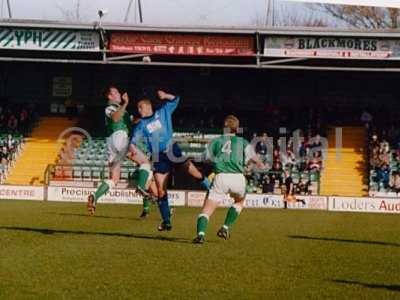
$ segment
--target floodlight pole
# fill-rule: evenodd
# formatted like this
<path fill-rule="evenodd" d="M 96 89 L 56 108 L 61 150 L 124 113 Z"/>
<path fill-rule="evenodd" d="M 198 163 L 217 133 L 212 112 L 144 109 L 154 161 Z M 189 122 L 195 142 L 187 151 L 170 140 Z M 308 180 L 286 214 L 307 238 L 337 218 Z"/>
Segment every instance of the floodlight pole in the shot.
<path fill-rule="evenodd" d="M 129 16 L 132 4 L 134 0 L 130 0 L 128 6 L 125 16 L 124 21 L 124 23 L 127 23 L 128 21 Z"/>
<path fill-rule="evenodd" d="M 140 23 L 143 23 L 143 19 L 142 8 L 141 0 L 138 0 L 138 7 L 139 17 Z"/>
<path fill-rule="evenodd" d="M 266 23 L 267 27 L 271 27 L 275 26 L 275 1 L 273 0 L 267 0 L 267 12 Z"/>
<path fill-rule="evenodd" d="M 12 19 L 12 13 L 10 1 L 11 0 L 7 0 L 7 4 L 8 10 L 9 18 Z"/>
<path fill-rule="evenodd" d="M 128 7 L 125 15 L 124 22 L 127 23 L 128 21 L 129 16 L 133 2 L 134 1 L 135 1 L 135 24 L 136 22 L 136 6 L 138 9 L 140 23 L 143 23 L 143 19 L 142 8 L 141 0 L 137 0 L 137 7 L 136 4 L 136 0 L 129 0 Z"/>

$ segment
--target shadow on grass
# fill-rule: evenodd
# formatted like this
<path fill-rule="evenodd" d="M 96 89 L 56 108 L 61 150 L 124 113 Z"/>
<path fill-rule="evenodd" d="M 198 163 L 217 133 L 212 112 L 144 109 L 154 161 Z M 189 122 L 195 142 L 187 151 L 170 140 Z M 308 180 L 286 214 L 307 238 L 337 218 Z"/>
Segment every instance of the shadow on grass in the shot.
<path fill-rule="evenodd" d="M 380 284 L 374 284 L 364 283 L 356 281 L 344 280 L 339 280 L 335 279 L 329 281 L 342 284 L 352 285 L 356 285 L 361 286 L 367 288 L 378 289 L 382 289 L 390 291 L 400 292 L 400 285 L 396 285 Z"/>
<path fill-rule="evenodd" d="M 330 241 L 335 242 L 350 243 L 361 244 L 378 245 L 396 247 L 400 247 L 400 244 L 387 242 L 377 241 L 358 240 L 334 238 L 320 237 L 302 236 L 298 235 L 289 235 L 288 237 L 292 239 L 314 240 L 323 241 Z"/>
<path fill-rule="evenodd" d="M 136 218 L 122 217 L 102 216 L 100 215 L 88 216 L 87 214 L 71 213 L 59 213 L 49 212 L 46 214 L 50 214 L 62 216 L 71 216 L 78 217 L 95 218 L 110 219 L 114 219 L 134 221 L 140 221 L 143 220 L 138 217 Z"/>
<path fill-rule="evenodd" d="M 65 230 L 61 230 L 42 228 L 17 227 L 12 227 L 4 226 L 0 228 L 0 230 L 15 231 L 29 232 L 40 233 L 46 235 L 60 234 L 79 235 L 105 236 L 112 237 L 119 237 L 139 239 L 152 240 L 156 240 L 172 242 L 179 243 L 191 243 L 191 240 L 180 238 L 164 236 L 155 236 L 149 235 L 133 234 L 113 232 L 95 232 L 81 231 Z"/>

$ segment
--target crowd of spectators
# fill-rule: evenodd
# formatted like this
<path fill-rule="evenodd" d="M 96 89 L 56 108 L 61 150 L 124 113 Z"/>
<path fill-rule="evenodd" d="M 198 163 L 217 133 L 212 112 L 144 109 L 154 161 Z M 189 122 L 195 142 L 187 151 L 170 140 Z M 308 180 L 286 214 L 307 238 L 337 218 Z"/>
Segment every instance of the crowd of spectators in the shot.
<path fill-rule="evenodd" d="M 323 166 L 323 145 L 321 136 L 318 134 L 304 134 L 301 130 L 297 136 L 282 136 L 276 139 L 270 138 L 266 132 L 262 133 L 261 135 L 253 134 L 253 141 L 256 153 L 265 164 L 267 169 L 248 172 L 249 186 L 254 191 L 261 191 L 264 193 L 273 193 L 282 188 L 285 179 L 285 170 L 291 176 L 297 179 L 293 181 L 296 194 L 300 194 L 307 195 L 311 193 L 312 178 L 318 178 Z"/>
<path fill-rule="evenodd" d="M 26 106 L 22 105 L 20 106 L 0 105 L 0 133 L 9 133 L 13 134 L 17 133 L 26 134 L 30 127 L 31 122 L 32 124 L 34 113 L 34 108 L 32 105 Z"/>
<path fill-rule="evenodd" d="M 21 149 L 23 140 L 22 136 L 18 136 L 13 134 L 9 134 L 5 136 L 4 135 L 0 136 L 0 183 L 3 183 L 5 180 L 9 169 L 13 164 L 15 160 Z"/>
<path fill-rule="evenodd" d="M 371 136 L 368 149 L 369 154 L 370 176 L 370 192 L 391 192 L 400 193 L 400 142 L 400 132 L 395 127 L 391 127 L 388 131 L 374 132 Z"/>
<path fill-rule="evenodd" d="M 13 164 L 17 156 L 21 149 L 23 141 L 23 136 L 27 134 L 32 126 L 35 118 L 35 107 L 32 105 L 11 105 L 2 103 L 0 106 L 0 183 L 4 182 L 8 173 L 9 169 Z"/>

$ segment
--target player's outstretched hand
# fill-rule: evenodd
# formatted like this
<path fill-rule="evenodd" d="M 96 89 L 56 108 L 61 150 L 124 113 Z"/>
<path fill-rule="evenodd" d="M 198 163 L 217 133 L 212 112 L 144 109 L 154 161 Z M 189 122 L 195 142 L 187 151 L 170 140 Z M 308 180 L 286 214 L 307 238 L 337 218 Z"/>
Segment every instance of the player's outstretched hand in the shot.
<path fill-rule="evenodd" d="M 176 97 L 174 95 L 170 94 L 167 93 L 161 90 L 158 90 L 157 93 L 158 97 L 162 100 L 172 100 Z"/>
<path fill-rule="evenodd" d="M 129 103 L 129 97 L 127 93 L 125 92 L 122 96 L 123 104 L 128 105 Z"/>

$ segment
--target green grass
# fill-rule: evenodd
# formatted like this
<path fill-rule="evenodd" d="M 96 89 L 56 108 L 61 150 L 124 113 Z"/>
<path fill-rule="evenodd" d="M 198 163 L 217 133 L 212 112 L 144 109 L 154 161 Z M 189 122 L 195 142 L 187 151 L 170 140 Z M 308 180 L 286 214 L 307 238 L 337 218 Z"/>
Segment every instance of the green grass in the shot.
<path fill-rule="evenodd" d="M 211 221 L 206 244 L 199 246 L 190 243 L 194 235 L 197 209 L 177 208 L 173 232 L 159 234 L 155 229 L 158 224 L 158 213 L 154 210 L 152 216 L 146 221 L 137 220 L 141 207 L 125 205 L 99 205 L 96 217 L 85 217 L 85 204 L 0 201 L 0 299 L 222 299 L 317 299 L 326 298 L 349 299 L 389 299 L 400 298 L 400 217 L 396 215 L 335 213 L 310 211 L 256 210 L 245 210 L 233 228 L 231 240 L 225 241 L 218 239 L 215 234 L 225 215 L 226 209 L 220 209 Z"/>

